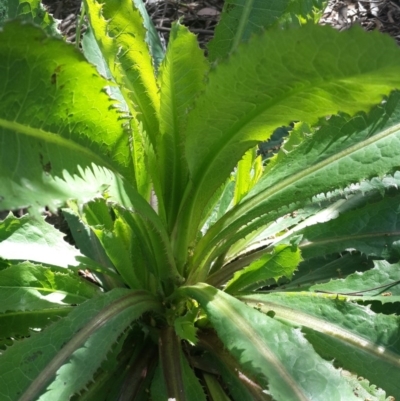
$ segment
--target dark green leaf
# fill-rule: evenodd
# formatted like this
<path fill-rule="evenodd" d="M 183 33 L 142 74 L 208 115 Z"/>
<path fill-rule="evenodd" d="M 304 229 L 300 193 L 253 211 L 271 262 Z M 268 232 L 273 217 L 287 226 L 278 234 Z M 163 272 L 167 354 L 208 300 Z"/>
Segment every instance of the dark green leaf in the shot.
<path fill-rule="evenodd" d="M 53 324 L 42 333 L 34 335 L 23 341 L 15 344 L 0 356 L 0 396 L 5 400 L 35 401 L 41 393 L 41 400 L 66 399 L 76 392 L 85 387 L 106 357 L 107 353 L 123 331 L 144 312 L 150 310 L 160 310 L 160 304 L 147 293 L 140 291 L 134 292 L 129 290 L 117 289 L 90 300 L 75 308 L 67 317 Z"/>
<path fill-rule="evenodd" d="M 349 386 L 331 364 L 322 359 L 305 339 L 300 331 L 291 328 L 279 322 L 244 304 L 231 296 L 205 284 L 199 284 L 195 286 L 182 288 L 182 292 L 196 299 L 205 310 L 220 339 L 245 370 L 256 376 L 259 384 L 269 391 L 276 401 L 298 400 L 307 401 L 318 393 L 319 399 L 352 400 L 357 400 Z"/>
<path fill-rule="evenodd" d="M 262 294 L 240 297 L 246 302 L 256 306 L 266 313 L 273 311 L 275 318 L 282 320 L 296 326 L 302 326 L 307 338 L 322 355 L 327 358 L 333 358 L 346 368 L 357 373 L 387 391 L 389 395 L 396 397 L 400 396 L 400 384 L 397 376 L 392 374 L 400 370 L 400 339 L 399 335 L 400 321 L 399 316 L 376 314 L 366 307 L 348 302 L 345 296 L 340 296 L 324 294 L 298 293 L 266 294 Z"/>

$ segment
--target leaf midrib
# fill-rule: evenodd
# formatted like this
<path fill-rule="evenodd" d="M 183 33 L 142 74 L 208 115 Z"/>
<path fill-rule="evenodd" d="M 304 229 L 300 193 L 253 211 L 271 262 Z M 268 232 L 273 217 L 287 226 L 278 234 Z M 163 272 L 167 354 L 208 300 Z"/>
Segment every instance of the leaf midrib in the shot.
<path fill-rule="evenodd" d="M 62 365 L 78 348 L 82 346 L 85 342 L 93 333 L 106 324 L 112 318 L 118 315 L 125 310 L 134 306 L 139 307 L 140 303 L 147 304 L 147 309 L 153 309 L 155 310 L 161 306 L 144 291 L 135 291 L 118 299 L 99 312 L 80 329 L 74 335 L 64 347 L 60 349 L 54 357 L 33 381 L 20 397 L 19 401 L 32 401 L 36 399 L 37 395 L 48 381 Z"/>
<path fill-rule="evenodd" d="M 363 141 L 349 147 L 320 162 L 313 165 L 299 172 L 281 180 L 277 183 L 238 205 L 218 221 L 209 231 L 204 238 L 209 234 L 220 232 L 222 227 L 229 232 L 229 226 L 239 218 L 243 217 L 247 213 L 251 212 L 248 220 L 251 220 L 251 216 L 255 215 L 258 221 L 265 213 L 259 214 L 258 212 L 261 208 L 265 208 L 265 204 L 261 203 L 266 201 L 269 196 L 275 196 L 280 192 L 284 190 L 288 187 L 310 175 L 314 174 L 318 171 L 354 153 L 399 131 L 400 127 L 399 123 Z M 211 245 L 215 242 L 212 236 Z M 210 247 L 209 242 L 206 249 Z M 203 258 L 199 258 L 201 261 Z"/>
<path fill-rule="evenodd" d="M 255 0 L 247 0 L 246 4 L 243 9 L 235 35 L 233 39 L 232 45 L 229 52 L 228 53 L 232 52 L 237 48 L 241 41 L 250 15 L 253 7 L 254 1 Z"/>
<path fill-rule="evenodd" d="M 263 357 L 266 360 L 274 366 L 275 370 L 279 372 L 279 377 L 288 385 L 299 401 L 307 401 L 308 399 L 280 361 L 260 338 L 258 334 L 253 330 L 251 325 L 231 306 L 225 300 L 221 300 L 219 297 L 213 298 L 205 286 L 200 284 L 201 285 L 194 286 L 190 289 L 199 293 L 200 297 L 204 297 L 205 296 L 208 302 L 212 302 L 216 309 L 220 311 L 223 316 L 227 317 L 230 321 L 235 322 L 238 331 L 242 331 L 244 335 L 254 346 Z"/>
<path fill-rule="evenodd" d="M 27 125 L 24 125 L 15 121 L 11 122 L 0 118 L 0 128 L 2 127 L 10 131 L 14 131 L 18 134 L 21 134 L 45 141 L 45 142 L 54 144 L 59 146 L 79 153 L 89 158 L 91 161 L 96 163 L 113 171 L 115 170 L 111 165 L 97 154 L 92 151 L 86 147 L 78 144 L 70 139 L 64 138 L 52 132 L 43 130 L 43 129 L 31 127 Z"/>
<path fill-rule="evenodd" d="M 385 346 L 379 345 L 364 337 L 329 321 L 306 313 L 299 310 L 280 305 L 273 302 L 257 298 L 257 296 L 250 296 L 248 297 L 238 297 L 244 302 L 265 310 L 267 312 L 272 310 L 276 313 L 275 317 L 283 320 L 291 324 L 295 323 L 301 326 L 304 326 L 324 334 L 329 335 L 337 339 L 386 361 L 400 369 L 400 355 L 396 354 Z M 309 296 L 315 296 L 314 294 Z"/>
<path fill-rule="evenodd" d="M 364 234 L 354 235 L 342 236 L 332 237 L 327 239 L 321 240 L 307 240 L 301 243 L 299 246 L 302 250 L 308 247 L 318 246 L 340 242 L 345 241 L 353 242 L 351 241 L 370 239 L 370 238 L 375 239 L 376 237 L 387 238 L 400 236 L 400 231 L 389 231 L 387 232 L 376 232 Z"/>

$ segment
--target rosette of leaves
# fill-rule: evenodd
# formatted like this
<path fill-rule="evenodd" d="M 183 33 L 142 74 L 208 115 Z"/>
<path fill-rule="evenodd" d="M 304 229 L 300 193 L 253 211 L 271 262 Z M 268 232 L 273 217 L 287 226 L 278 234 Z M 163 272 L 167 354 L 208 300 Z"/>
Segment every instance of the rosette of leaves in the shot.
<path fill-rule="evenodd" d="M 400 93 L 391 91 L 400 85 L 400 51 L 391 38 L 356 27 L 341 33 L 314 23 L 323 4 L 316 1 L 227 1 L 207 58 L 199 48 L 195 36 L 178 23 L 173 26 L 165 55 L 141 1 L 85 0 L 84 5 L 90 28 L 82 40 L 83 53 L 53 35 L 54 23 L 36 1 L 10 2 L 0 33 L 0 208 L 5 210 L 28 207 L 30 213 L 18 218 L 10 213 L 0 224 L 0 399 L 5 401 L 50 400 L 329 400 L 382 400 L 400 397 L 400 347 L 398 307 L 400 299 L 400 171 Z M 257 144 L 270 138 L 276 128 L 295 122 L 277 154 L 263 162 L 256 152 Z M 75 242 L 73 246 L 39 214 L 46 205 L 51 211 L 61 208 Z"/>

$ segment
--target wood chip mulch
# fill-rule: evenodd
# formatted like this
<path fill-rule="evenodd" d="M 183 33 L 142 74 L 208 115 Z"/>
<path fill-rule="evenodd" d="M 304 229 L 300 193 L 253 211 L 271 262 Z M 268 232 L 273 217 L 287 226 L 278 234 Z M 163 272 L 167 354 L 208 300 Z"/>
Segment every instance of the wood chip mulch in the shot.
<path fill-rule="evenodd" d="M 339 30 L 345 30 L 356 24 L 360 24 L 366 31 L 371 31 L 376 29 L 393 37 L 400 46 L 400 0 L 365 0 L 361 1 L 351 0 L 330 0 L 320 22 L 323 24 L 327 24 Z"/>
<path fill-rule="evenodd" d="M 177 0 L 151 1 L 147 0 L 146 5 L 147 10 L 152 20 L 164 43 L 168 42 L 169 33 L 173 22 L 178 20 L 198 36 L 200 46 L 204 49 L 208 42 L 213 36 L 215 28 L 218 22 L 223 6 L 223 0 L 205 0 L 199 1 L 187 0 L 175 1 Z"/>
<path fill-rule="evenodd" d="M 164 45 L 168 42 L 169 33 L 173 22 L 179 20 L 197 35 L 201 48 L 206 49 L 207 42 L 213 37 L 214 29 L 218 23 L 223 6 L 225 0 L 143 0 Z M 320 22 L 325 25 L 330 25 L 336 29 L 343 30 L 350 28 L 353 24 L 358 24 L 368 31 L 376 29 L 392 36 L 400 45 L 400 0 L 329 0 Z M 70 43 L 75 41 L 76 22 L 79 17 L 81 5 L 81 0 L 42 0 L 49 12 L 57 19 L 61 20 L 59 28 Z"/>

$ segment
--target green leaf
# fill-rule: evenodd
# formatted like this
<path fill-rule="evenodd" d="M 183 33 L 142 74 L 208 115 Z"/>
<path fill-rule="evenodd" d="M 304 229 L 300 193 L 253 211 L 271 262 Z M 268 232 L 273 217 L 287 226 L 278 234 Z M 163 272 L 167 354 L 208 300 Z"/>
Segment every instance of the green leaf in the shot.
<path fill-rule="evenodd" d="M 248 290 L 254 290 L 262 287 L 266 280 L 271 279 L 277 280 L 282 277 L 290 279 L 301 261 L 302 260 L 300 250 L 295 246 L 280 245 L 274 248 L 273 252 L 265 254 L 259 259 L 250 264 L 248 267 L 235 266 L 233 263 L 224 267 L 221 271 L 225 277 L 224 283 L 234 272 L 233 278 L 226 284 L 225 291 L 231 294 Z M 223 279 L 219 273 L 209 277 L 208 282 L 213 284 L 215 276 L 217 276 L 219 285 Z"/>
<path fill-rule="evenodd" d="M 230 399 L 222 388 L 215 376 L 205 373 L 203 375 L 207 388 L 212 400 L 219 401 L 230 401 Z"/>
<path fill-rule="evenodd" d="M 129 368 L 127 369 L 125 364 L 122 364 L 124 379 L 122 385 L 117 387 L 116 393 L 114 397 L 108 397 L 107 400 L 112 401 L 119 397 L 118 401 L 130 401 L 133 399 L 140 401 L 144 401 L 148 400 L 149 387 L 153 378 L 156 366 L 157 354 L 158 349 L 155 343 L 150 338 L 142 342 L 139 342 L 143 332 L 136 332 L 134 336 L 130 336 L 134 339 L 137 347 L 137 351 L 133 357 L 131 357 L 128 363 Z M 115 383 L 115 379 L 110 383 Z M 125 375 L 123 370 L 127 371 Z M 104 387 L 106 391 L 108 386 Z"/>
<path fill-rule="evenodd" d="M 165 383 L 163 376 L 162 369 L 160 365 L 158 365 L 155 371 L 151 386 L 151 397 L 153 401 L 165 401 L 165 394 L 167 394 L 167 391 Z"/>
<path fill-rule="evenodd" d="M 229 250 L 225 259 L 225 263 L 239 257 L 255 260 L 254 256 L 262 251 L 264 247 L 272 248 L 276 243 L 283 242 L 291 242 L 302 236 L 298 232 L 306 227 L 332 220 L 343 214 L 364 206 L 372 202 L 379 202 L 385 194 L 392 196 L 399 192 L 394 189 L 400 186 L 400 172 L 396 172 L 393 176 L 388 176 L 381 178 L 376 177 L 369 181 L 364 181 L 359 184 L 353 184 L 343 190 L 338 190 L 327 193 L 314 196 L 311 201 L 302 208 L 284 216 L 271 223 L 264 230 L 262 226 L 251 234 L 234 244 Z M 393 245 L 393 252 L 397 253 L 396 242 Z M 227 244 L 229 246 L 231 242 L 235 240 L 233 237 Z M 251 252 L 253 256 L 247 255 Z M 220 249 L 215 252 L 219 253 Z"/>
<path fill-rule="evenodd" d="M 145 260 L 145 254 L 152 256 L 149 249 L 143 242 L 143 237 L 137 235 L 126 222 L 122 215 L 117 210 L 109 208 L 104 199 L 97 199 L 84 206 L 83 214 L 86 221 L 96 235 L 110 260 L 115 268 L 120 274 L 125 283 L 132 289 L 137 289 L 144 288 L 148 289 L 146 275 L 147 266 L 152 266 L 154 260 Z M 115 213 L 114 218 L 111 217 L 111 213 Z"/>
<path fill-rule="evenodd" d="M 8 18 L 8 8 L 7 4 L 8 0 L 0 0 L 0 24 L 5 20 Z"/>
<path fill-rule="evenodd" d="M 327 5 L 328 1 L 326 0 L 297 0 L 290 2 L 286 15 L 283 15 L 283 25 L 286 21 L 288 23 L 292 23 L 296 20 L 302 24 L 308 21 L 318 22 L 324 11 Z"/>
<path fill-rule="evenodd" d="M 37 25 L 41 27 L 50 35 L 57 37 L 61 37 L 60 32 L 57 27 L 57 22 L 52 16 L 47 13 L 45 8 L 40 0 L 7 0 L 8 6 L 8 18 L 12 19 L 17 18 L 28 22 L 32 22 Z"/>
<path fill-rule="evenodd" d="M 258 181 L 262 174 L 263 169 L 261 160 L 261 156 L 257 156 L 255 147 L 246 152 L 242 159 L 238 163 L 235 176 L 236 180 L 235 190 L 234 195 L 234 204 L 240 203 L 240 201 Z"/>
<path fill-rule="evenodd" d="M 157 141 L 157 154 L 161 168 L 158 173 L 161 178 L 162 191 L 169 224 L 171 230 L 176 218 L 185 186 L 188 180 L 188 168 L 186 160 L 182 157 L 186 133 L 185 129 L 188 111 L 197 95 L 204 89 L 205 74 L 208 69 L 208 64 L 194 34 L 190 33 L 188 29 L 176 22 L 171 30 L 166 57 L 161 65 L 159 73 L 160 93 L 160 135 Z"/>
<path fill-rule="evenodd" d="M 324 223 L 312 225 L 297 232 L 296 235 L 300 235 L 302 239 L 299 246 L 302 251 L 303 257 L 307 258 L 349 249 L 356 249 L 370 256 L 389 257 L 391 253 L 392 244 L 396 241 L 400 240 L 400 197 L 387 197 L 378 202 L 370 204 L 362 208 L 342 214 L 337 218 Z"/>
<path fill-rule="evenodd" d="M 0 257 L 11 260 L 30 260 L 35 262 L 48 264 L 61 267 L 77 266 L 81 263 L 78 258 L 83 256 L 78 249 L 68 243 L 63 239 L 64 235 L 52 226 L 44 221 L 43 216 L 35 219 L 28 215 L 18 218 L 14 217 L 11 213 L 5 220 L 0 222 Z"/>
<path fill-rule="evenodd" d="M 67 269 L 52 267 L 46 267 L 28 262 L 22 262 L 0 271 L 0 285 L 2 289 L 25 290 L 27 298 L 31 294 L 36 296 L 37 300 L 45 304 L 46 302 L 61 305 L 79 304 L 95 296 L 100 294 L 100 289 L 95 285 L 83 279 L 74 271 Z M 2 298 L 3 302 L 0 307 L 0 311 L 4 312 L 8 310 L 31 310 L 31 308 L 36 308 L 32 301 L 27 301 L 23 297 L 13 300 L 10 298 L 6 301 Z"/>
<path fill-rule="evenodd" d="M 304 126 L 295 131 L 295 138 L 290 137 L 278 155 L 272 159 L 263 176 L 235 210 L 230 211 L 208 231 L 199 248 L 214 246 L 228 235 L 233 241 L 244 237 L 259 227 L 266 224 L 307 204 L 313 196 L 346 187 L 365 179 L 391 172 L 398 167 L 396 148 L 400 135 L 398 127 L 400 122 L 400 92 L 395 92 L 381 105 L 376 107 L 367 115 L 360 113 L 353 117 L 347 117 L 343 115 L 331 117 L 328 121 L 321 120 L 319 130 L 311 130 L 312 135 L 305 135 Z M 365 187 L 362 183 L 359 188 L 361 192 L 373 189 L 384 191 L 385 186 L 390 187 L 390 177 L 387 184 L 380 183 L 378 179 L 370 181 Z M 352 192 L 351 187 L 348 193 Z"/>
<path fill-rule="evenodd" d="M 251 378 L 244 374 L 239 364 L 225 348 L 215 333 L 207 332 L 199 333 L 199 344 L 209 352 L 202 355 L 202 361 L 208 365 L 203 370 L 216 373 L 222 376 L 224 382 L 229 390 L 232 398 L 236 401 L 271 401 L 271 397 Z"/>
<path fill-rule="evenodd" d="M 378 388 L 374 385 L 371 385 L 368 380 L 365 379 L 349 372 L 343 370 L 342 374 L 349 383 L 355 388 L 357 393 L 359 397 L 366 399 L 364 400 L 379 401 L 393 401 L 393 398 L 391 397 L 386 398 L 386 393 L 382 389 Z"/>
<path fill-rule="evenodd" d="M 148 248 L 148 260 L 154 259 L 154 265 L 147 264 L 146 269 L 154 272 L 157 278 L 165 284 L 165 289 L 167 292 L 172 290 L 175 285 L 182 283 L 183 278 L 178 270 L 173 256 L 170 242 L 165 229 L 161 224 L 160 220 L 148 221 L 150 219 L 146 215 L 133 213 L 121 206 L 116 206 L 117 215 L 121 216 L 129 227 L 135 232 L 137 244 L 142 246 L 142 252 L 145 253 Z"/>
<path fill-rule="evenodd" d="M 273 26 L 278 24 L 289 25 L 310 20 L 318 20 L 318 15 L 325 7 L 327 0 L 272 0 L 267 3 L 263 0 L 225 0 L 224 6 L 220 21 L 215 30 L 214 36 L 208 45 L 209 53 L 209 60 L 214 61 L 217 59 L 225 57 L 235 51 L 240 43 L 248 41 L 252 35 L 258 34 Z"/>
<path fill-rule="evenodd" d="M 64 208 L 62 211 L 63 216 L 68 224 L 69 229 L 76 245 L 82 254 L 88 257 L 102 266 L 106 268 L 111 268 L 112 264 L 106 254 L 104 249 L 88 225 L 84 223 L 77 213 L 71 209 Z"/>
<path fill-rule="evenodd" d="M 356 27 L 352 30 L 340 33 L 328 27 L 308 25 L 300 29 L 274 30 L 253 38 L 227 61 L 223 61 L 210 73 L 207 88 L 188 117 L 186 153 L 192 180 L 187 192 L 187 203 L 179 223 L 182 243 L 193 241 L 200 217 L 200 212 L 220 185 L 224 182 L 243 153 L 259 141 L 267 139 L 275 128 L 296 120 L 314 123 L 318 116 L 335 113 L 340 110 L 351 113 L 368 108 L 398 84 L 399 77 L 400 51 L 392 40 L 381 35 L 366 33 Z M 247 196 L 251 197 L 265 188 L 266 180 L 261 180 Z M 303 176 L 316 169 L 307 165 L 308 169 L 300 171 Z M 371 55 L 370 48 L 375 46 L 378 53 Z M 368 166 L 376 172 L 378 168 L 371 162 Z M 383 140 L 391 134 L 386 132 L 381 134 Z M 290 186 L 291 203 L 295 192 Z M 370 138 L 365 145 L 377 141 Z M 300 177 L 291 175 L 291 182 Z M 274 188 L 274 193 L 278 198 L 278 190 Z M 288 184 L 282 181 L 280 188 Z M 322 177 L 326 185 L 326 174 Z M 258 202 L 259 207 L 265 207 Z"/>
<path fill-rule="evenodd" d="M 111 83 L 98 76 L 94 68 L 85 62 L 83 56 L 72 46 L 48 36 L 37 27 L 12 22 L 6 24 L 0 34 L 0 74 L 5 78 L 0 81 L 0 131 L 1 156 L 0 175 L 3 184 L 0 191 L 1 208 L 6 209 L 39 204 L 55 208 L 68 198 L 83 197 L 104 191 L 116 178 L 91 164 L 103 166 L 131 177 L 133 173 L 127 133 L 121 120 L 121 113 L 113 108 L 113 103 L 102 89 Z M 83 186 L 82 178 L 88 181 Z"/>
<path fill-rule="evenodd" d="M 197 329 L 194 325 L 195 318 L 197 317 L 198 312 L 197 308 L 192 308 L 194 309 L 188 311 L 184 316 L 180 316 L 174 319 L 174 328 L 177 335 L 183 340 L 189 341 L 193 345 L 197 343 L 197 334 L 196 336 Z"/>
<path fill-rule="evenodd" d="M 100 242 L 93 231 L 88 225 L 83 222 L 76 210 L 64 208 L 62 211 L 75 244 L 82 253 L 91 260 L 85 260 L 85 267 L 102 287 L 106 291 L 118 287 L 123 287 L 124 285 L 120 277 L 117 273 Z M 71 202 L 69 202 L 72 207 L 76 209 L 76 205 Z"/>
<path fill-rule="evenodd" d="M 310 287 L 310 291 L 318 291 L 335 293 L 357 295 L 353 293 L 359 293 L 364 298 L 371 300 L 375 299 L 375 297 L 385 293 L 391 295 L 379 297 L 389 302 L 393 301 L 392 296 L 400 296 L 400 263 L 391 264 L 383 260 L 381 261 L 374 261 L 374 268 L 361 273 L 357 272 L 349 275 L 344 279 L 333 280 L 327 283 L 314 285 Z"/>
<path fill-rule="evenodd" d="M 283 287 L 280 287 L 280 290 L 297 291 L 304 291 L 309 289 L 309 287 L 317 283 L 321 283 L 326 282 L 332 279 L 342 278 L 350 274 L 357 272 L 361 273 L 373 267 L 373 261 L 360 253 L 353 252 L 342 255 L 338 254 L 325 255 L 319 258 L 315 258 L 304 261 L 299 265 L 298 270 L 295 274 L 294 280 L 289 283 L 285 283 Z"/>
<path fill-rule="evenodd" d="M 175 284 L 181 282 L 182 278 L 176 268 L 167 234 L 160 220 L 148 204 L 141 197 L 135 203 L 138 209 L 134 212 L 119 205 L 111 204 L 107 205 L 105 199 L 97 199 L 85 205 L 83 216 L 100 241 L 106 252 L 108 257 L 113 263 L 116 269 L 121 275 L 124 281 L 132 288 L 145 288 L 152 292 L 160 290 L 151 278 L 154 277 L 166 284 L 164 290 L 171 291 Z M 114 217 L 110 218 L 112 213 Z"/>
<path fill-rule="evenodd" d="M 177 401 L 205 401 L 206 399 L 203 390 L 194 373 L 183 354 L 180 342 L 172 327 L 168 327 L 161 332 L 159 342 L 160 356 L 160 360 L 166 391 L 163 395 L 167 394 L 168 399 L 173 399 Z"/>
<path fill-rule="evenodd" d="M 38 330 L 48 325 L 53 321 L 69 313 L 74 305 L 79 304 L 99 294 L 100 291 L 98 287 L 84 280 L 71 270 L 35 265 L 28 262 L 24 262 L 0 271 L 0 297 L 2 301 L 0 308 L 0 339 L 29 336 L 32 329 Z"/>
<path fill-rule="evenodd" d="M 232 178 L 227 181 L 225 185 L 220 188 L 215 194 L 210 203 L 212 207 L 210 212 L 207 208 L 204 212 L 204 216 L 207 217 L 205 221 L 201 230 L 203 233 L 207 232 L 210 227 L 220 218 L 227 212 L 232 205 L 235 188 L 235 183 Z"/>
<path fill-rule="evenodd" d="M 146 43 L 148 43 L 150 52 L 152 57 L 154 68 L 157 71 L 165 55 L 163 47 L 160 38 L 151 18 L 147 12 L 145 5 L 142 0 L 133 0 L 136 7 L 139 11 L 143 19 L 143 24 L 147 31 L 146 38 Z"/>
<path fill-rule="evenodd" d="M 270 392 L 273 398 L 277 400 L 308 400 L 318 394 L 319 399 L 352 400 L 357 400 L 350 387 L 341 377 L 339 372 L 330 364 L 317 355 L 311 346 L 305 339 L 299 330 L 293 329 L 246 305 L 231 296 L 205 284 L 199 284 L 195 286 L 182 288 L 182 292 L 196 299 L 205 310 L 219 337 L 231 354 L 238 360 L 245 372 L 250 372 L 257 377 L 258 383 Z"/>
<path fill-rule="evenodd" d="M 346 297 L 333 295 L 304 293 L 263 294 L 240 297 L 242 300 L 259 308 L 266 313 L 272 311 L 276 318 L 297 326 L 302 326 L 307 338 L 317 350 L 326 358 L 334 358 L 342 366 L 366 378 L 383 389 L 392 396 L 398 397 L 400 393 L 400 385 L 397 377 L 391 373 L 398 371 L 400 367 L 400 341 L 398 335 L 400 320 L 399 316 L 378 314 L 374 313 L 369 308 L 346 301 Z"/>
<path fill-rule="evenodd" d="M 15 344 L 0 356 L 0 396 L 6 401 L 13 401 L 17 398 L 22 401 L 37 400 L 40 394 L 40 401 L 60 399 L 67 399 L 73 394 L 83 389 L 87 383 L 91 380 L 112 346 L 127 327 L 145 311 L 154 310 L 161 311 L 160 304 L 146 292 L 121 289 L 116 289 L 86 302 L 75 308 L 67 317 L 53 324 L 39 335 L 33 334 L 30 338 Z"/>
<path fill-rule="evenodd" d="M 132 1 L 126 0 L 121 1 L 113 0 L 108 1 L 86 0 L 85 6 L 94 35 L 114 79 L 119 86 L 128 105 L 131 114 L 142 123 L 145 131 L 154 146 L 159 129 L 157 116 L 159 107 L 159 98 L 153 66 L 146 39 L 146 31 L 143 25 L 143 18 Z"/>
<path fill-rule="evenodd" d="M 208 46 L 209 52 L 209 58 L 212 62 L 218 58 L 225 57 L 237 49 L 238 45 L 244 41 L 248 41 L 252 34 L 260 33 L 265 29 L 275 24 L 277 20 L 281 17 L 290 0 L 264 2 L 264 0 L 225 0 L 220 22 L 216 28 L 214 37 L 210 42 Z"/>

